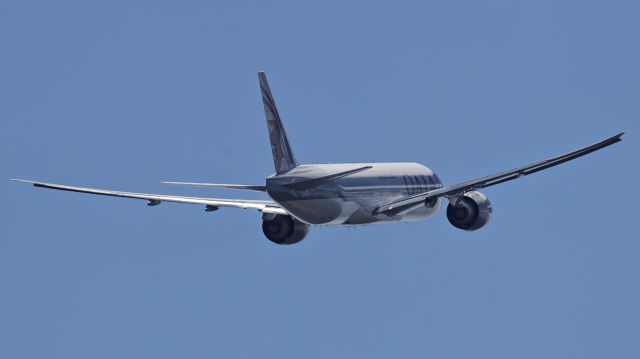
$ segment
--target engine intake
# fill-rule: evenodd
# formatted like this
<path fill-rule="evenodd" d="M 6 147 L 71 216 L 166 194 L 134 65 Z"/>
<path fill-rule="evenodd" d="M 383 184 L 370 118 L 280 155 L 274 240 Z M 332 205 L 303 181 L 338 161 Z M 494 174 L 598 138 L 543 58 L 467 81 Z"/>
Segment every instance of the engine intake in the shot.
<path fill-rule="evenodd" d="M 309 230 L 309 226 L 288 215 L 276 215 L 271 218 L 264 217 L 262 225 L 262 229 L 265 236 L 272 242 L 281 245 L 286 245 L 298 243 L 305 238 Z"/>
<path fill-rule="evenodd" d="M 450 223 L 457 228 L 468 231 L 472 231 L 480 229 L 488 223 L 491 217 L 492 211 L 492 205 L 486 196 L 479 192 L 473 191 L 465 193 L 455 206 L 450 202 L 447 208 L 447 217 Z"/>

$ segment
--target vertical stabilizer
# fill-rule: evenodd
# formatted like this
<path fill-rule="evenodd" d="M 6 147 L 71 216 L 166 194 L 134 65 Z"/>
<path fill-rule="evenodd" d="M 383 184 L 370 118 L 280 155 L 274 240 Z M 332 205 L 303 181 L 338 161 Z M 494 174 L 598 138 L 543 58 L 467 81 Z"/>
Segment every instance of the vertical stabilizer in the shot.
<path fill-rule="evenodd" d="M 286 135 L 286 133 L 281 121 L 280 116 L 268 84 L 265 73 L 261 71 L 258 74 L 267 124 L 276 173 L 282 173 L 298 167 L 292 150 Z"/>

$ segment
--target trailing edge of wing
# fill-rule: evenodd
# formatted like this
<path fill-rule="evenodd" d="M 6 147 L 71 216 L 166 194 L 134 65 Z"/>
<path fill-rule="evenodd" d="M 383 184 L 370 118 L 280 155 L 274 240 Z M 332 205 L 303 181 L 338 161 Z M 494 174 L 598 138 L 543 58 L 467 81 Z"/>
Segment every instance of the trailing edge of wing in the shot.
<path fill-rule="evenodd" d="M 521 167 L 472 180 L 460 183 L 452 186 L 444 187 L 405 198 L 376 208 L 375 213 L 383 213 L 394 214 L 418 203 L 423 202 L 429 198 L 436 198 L 444 196 L 449 197 L 456 196 L 462 193 L 477 189 L 491 186 L 525 176 L 566 162 L 588 154 L 621 141 L 624 131 L 616 135 L 602 141 L 569 153 Z"/>
<path fill-rule="evenodd" d="M 14 181 L 32 184 L 33 186 L 38 187 L 75 192 L 117 197 L 140 199 L 149 201 L 149 205 L 156 205 L 162 202 L 169 202 L 193 204 L 204 205 L 208 209 L 220 207 L 227 207 L 248 209 L 255 209 L 263 213 L 288 214 L 287 212 L 273 201 L 249 200 L 188 197 L 171 195 L 165 195 L 127 192 L 80 187 L 55 184 L 28 180 L 12 179 Z"/>
<path fill-rule="evenodd" d="M 199 187 L 218 188 L 242 190 L 266 192 L 266 186 L 254 185 L 227 184 L 202 183 L 190 182 L 176 182 L 164 181 L 163 184 Z"/>

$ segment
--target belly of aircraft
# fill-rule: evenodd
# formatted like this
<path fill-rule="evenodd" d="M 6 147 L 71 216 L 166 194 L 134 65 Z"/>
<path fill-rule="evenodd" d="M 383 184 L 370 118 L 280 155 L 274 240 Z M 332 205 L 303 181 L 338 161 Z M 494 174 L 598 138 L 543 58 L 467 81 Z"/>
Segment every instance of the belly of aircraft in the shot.
<path fill-rule="evenodd" d="M 296 218 L 308 224 L 325 225 L 359 225 L 388 222 L 415 221 L 423 220 L 434 214 L 440 206 L 440 202 L 435 206 L 429 209 L 425 206 L 421 206 L 409 212 L 396 216 L 389 216 L 385 214 L 380 214 L 374 215 L 371 205 L 363 205 L 357 201 L 344 200 L 340 198 L 302 199 L 297 200 L 280 202 L 283 207 Z"/>

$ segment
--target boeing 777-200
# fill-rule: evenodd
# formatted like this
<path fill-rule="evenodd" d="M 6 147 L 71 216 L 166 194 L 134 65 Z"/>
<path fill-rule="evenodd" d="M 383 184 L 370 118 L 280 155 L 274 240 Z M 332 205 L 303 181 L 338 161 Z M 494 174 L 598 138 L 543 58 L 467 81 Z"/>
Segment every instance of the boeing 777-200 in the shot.
<path fill-rule="evenodd" d="M 276 173 L 266 178 L 265 184 L 255 185 L 172 182 L 165 183 L 178 185 L 266 192 L 272 200 L 248 200 L 207 198 L 125 192 L 63 185 L 35 181 L 17 180 L 39 187 L 100 195 L 148 200 L 148 206 L 155 206 L 163 202 L 172 202 L 202 205 L 207 212 L 226 207 L 255 209 L 262 213 L 262 229 L 265 236 L 275 244 L 292 244 L 301 241 L 308 233 L 310 225 L 359 225 L 423 220 L 435 214 L 441 206 L 444 197 L 448 200 L 446 214 L 450 223 L 457 228 L 468 231 L 478 230 L 487 224 L 492 215 L 492 205 L 485 195 L 477 190 L 518 178 L 555 166 L 601 149 L 620 141 L 624 132 L 597 143 L 566 154 L 510 170 L 449 186 L 445 186 L 432 170 L 418 163 L 355 163 L 333 164 L 297 164 L 264 72 L 258 74 Z"/>

